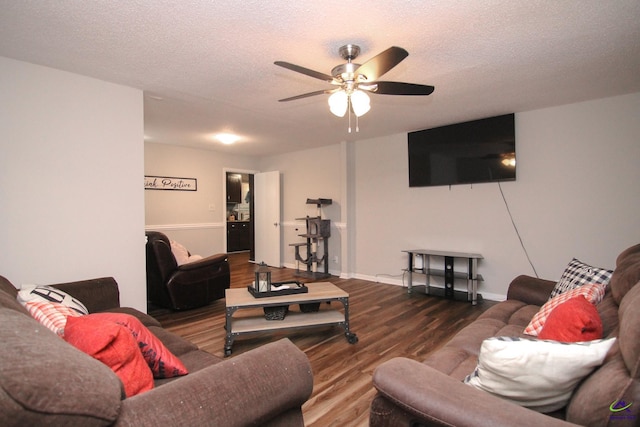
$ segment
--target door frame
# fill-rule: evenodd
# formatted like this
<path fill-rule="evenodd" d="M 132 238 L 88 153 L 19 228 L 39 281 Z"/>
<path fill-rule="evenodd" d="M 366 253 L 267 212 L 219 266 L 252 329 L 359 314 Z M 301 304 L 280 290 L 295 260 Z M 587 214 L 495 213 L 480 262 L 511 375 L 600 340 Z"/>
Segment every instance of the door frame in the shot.
<path fill-rule="evenodd" d="M 227 173 L 233 173 L 253 175 L 261 172 L 256 170 L 239 169 L 241 168 L 222 167 L 222 205 L 221 212 L 223 228 L 223 247 L 226 253 L 227 249 L 227 218 L 226 214 L 227 198 L 226 184 L 227 178 Z M 255 243 L 252 238 L 250 253 L 255 253 Z M 250 202 L 251 206 L 250 209 L 253 209 L 253 194 Z M 251 218 L 251 223 L 253 226 L 253 218 Z M 255 262 L 254 260 L 250 260 L 250 262 Z"/>

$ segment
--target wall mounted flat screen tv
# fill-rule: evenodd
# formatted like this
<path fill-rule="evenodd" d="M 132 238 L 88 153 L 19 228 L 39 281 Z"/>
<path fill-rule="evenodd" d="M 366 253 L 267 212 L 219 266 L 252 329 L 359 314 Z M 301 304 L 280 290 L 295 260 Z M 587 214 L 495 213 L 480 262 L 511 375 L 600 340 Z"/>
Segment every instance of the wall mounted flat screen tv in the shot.
<path fill-rule="evenodd" d="M 516 179 L 515 147 L 515 131 L 514 114 L 499 116 L 408 133 L 409 187 L 415 187 L 466 184 L 502 181 L 511 181 Z"/>

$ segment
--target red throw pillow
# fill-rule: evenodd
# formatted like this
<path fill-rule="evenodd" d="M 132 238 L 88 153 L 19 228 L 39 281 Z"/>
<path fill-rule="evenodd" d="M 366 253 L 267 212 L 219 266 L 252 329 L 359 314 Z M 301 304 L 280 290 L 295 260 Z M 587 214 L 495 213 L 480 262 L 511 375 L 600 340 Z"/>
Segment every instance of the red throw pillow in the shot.
<path fill-rule="evenodd" d="M 87 315 L 79 317 L 68 317 L 64 332 L 64 339 L 75 347 L 100 361 L 111 368 L 123 383 L 126 396 L 130 397 L 145 391 L 151 390 L 154 386 L 153 376 L 139 350 L 135 340 L 126 328 L 113 322 Z"/>
<path fill-rule="evenodd" d="M 582 295 L 570 299 L 554 308 L 552 312 L 548 315 L 547 319 L 542 329 L 538 335 L 538 339 L 544 339 L 565 342 L 580 342 L 596 340 L 602 338 L 603 330 L 602 322 L 596 307 L 591 303 Z"/>
<path fill-rule="evenodd" d="M 154 378 L 169 378 L 188 374 L 187 370 L 182 362 L 165 347 L 163 343 L 134 316 L 123 313 L 105 313 L 96 313 L 88 315 L 104 320 L 113 322 L 123 326 L 129 330 L 137 342 L 143 356 L 153 374 Z"/>
<path fill-rule="evenodd" d="M 592 304 L 597 304 L 603 300 L 607 285 L 594 283 L 592 284 L 586 284 L 570 290 L 554 297 L 546 302 L 534 316 L 525 329 L 523 334 L 537 336 L 542 329 L 548 316 L 556 307 L 574 297 L 582 295 Z"/>

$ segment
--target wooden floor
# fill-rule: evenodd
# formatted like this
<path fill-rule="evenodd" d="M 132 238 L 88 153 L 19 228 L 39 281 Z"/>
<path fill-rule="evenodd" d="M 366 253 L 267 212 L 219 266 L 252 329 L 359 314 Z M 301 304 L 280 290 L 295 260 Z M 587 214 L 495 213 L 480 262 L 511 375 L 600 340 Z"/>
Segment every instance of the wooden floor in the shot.
<path fill-rule="evenodd" d="M 266 334 L 241 336 L 234 341 L 232 357 L 282 337 L 289 337 L 309 358 L 314 376 L 313 394 L 303 407 L 305 426 L 367 426 L 369 406 L 375 394 L 371 379 L 374 369 L 384 361 L 401 356 L 421 361 L 430 352 L 444 344 L 452 334 L 472 321 L 494 303 L 482 300 L 476 307 L 466 302 L 451 301 L 414 292 L 410 296 L 405 288 L 355 279 L 325 278 L 350 294 L 350 329 L 357 334 L 359 341 L 353 345 L 348 343 L 340 327 L 323 327 Z M 164 327 L 195 343 L 202 349 L 220 357 L 224 355 L 225 332 L 223 327 L 225 319 L 225 300 L 218 300 L 206 307 L 184 312 L 172 312 L 165 310 L 151 310 L 150 313 L 160 321 Z M 254 264 L 248 262 L 248 253 L 230 255 L 231 287 L 244 287 L 253 280 Z M 295 269 L 272 269 L 272 281 L 295 280 Z M 333 303 L 333 309 L 341 305 Z"/>

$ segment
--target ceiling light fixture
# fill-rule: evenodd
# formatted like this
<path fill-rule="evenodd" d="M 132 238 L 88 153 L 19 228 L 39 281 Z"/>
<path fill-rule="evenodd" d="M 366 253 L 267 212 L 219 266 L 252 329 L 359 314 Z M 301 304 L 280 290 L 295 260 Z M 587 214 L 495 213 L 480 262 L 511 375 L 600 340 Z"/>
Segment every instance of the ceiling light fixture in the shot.
<path fill-rule="evenodd" d="M 328 101 L 331 113 L 339 117 L 344 117 L 347 111 L 349 111 L 349 126 L 348 131 L 351 132 L 351 111 L 356 115 L 356 132 L 359 132 L 358 121 L 359 117 L 367 113 L 370 109 L 370 98 L 364 91 L 356 89 L 355 90 L 341 89 L 332 94 L 328 99 Z"/>
<path fill-rule="evenodd" d="M 239 140 L 240 138 L 239 136 L 234 134 L 228 133 L 220 133 L 214 136 L 219 141 L 226 145 L 230 145 L 233 144 Z"/>

